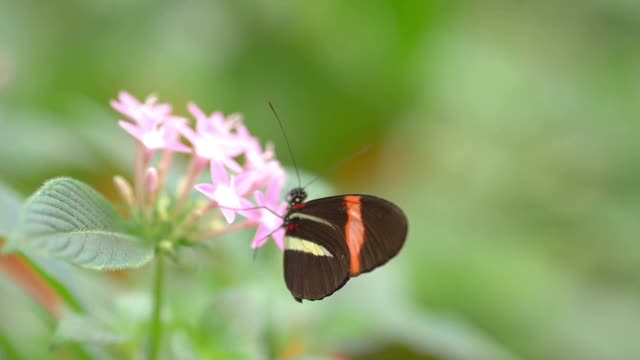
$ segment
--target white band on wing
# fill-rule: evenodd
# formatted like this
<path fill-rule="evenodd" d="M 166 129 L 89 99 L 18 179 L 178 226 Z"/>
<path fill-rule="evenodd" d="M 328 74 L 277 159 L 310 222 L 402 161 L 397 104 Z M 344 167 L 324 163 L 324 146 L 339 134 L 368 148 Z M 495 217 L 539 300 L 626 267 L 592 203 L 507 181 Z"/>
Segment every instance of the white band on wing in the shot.
<path fill-rule="evenodd" d="M 310 241 L 290 236 L 285 237 L 285 250 L 289 250 L 298 251 L 317 256 L 322 256 L 333 257 L 333 255 L 324 247 Z"/>
<path fill-rule="evenodd" d="M 312 221 L 324 224 L 333 228 L 334 228 L 334 225 L 328 221 L 319 217 L 314 216 L 301 213 L 297 212 L 294 212 L 289 216 L 291 219 L 296 218 L 303 219 Z"/>

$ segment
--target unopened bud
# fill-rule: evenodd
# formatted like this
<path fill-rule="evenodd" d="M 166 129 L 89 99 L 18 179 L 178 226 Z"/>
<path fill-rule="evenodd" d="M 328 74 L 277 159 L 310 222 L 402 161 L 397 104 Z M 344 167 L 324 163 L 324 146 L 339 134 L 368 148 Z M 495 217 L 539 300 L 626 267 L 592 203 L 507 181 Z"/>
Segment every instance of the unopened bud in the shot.
<path fill-rule="evenodd" d="M 243 115 L 240 113 L 233 113 L 229 115 L 226 118 L 228 122 L 234 126 L 235 126 L 238 124 L 242 124 L 243 122 Z"/>
<path fill-rule="evenodd" d="M 149 169 L 148 167 L 145 177 L 145 184 L 147 191 L 148 195 L 149 193 L 148 199 L 153 200 L 155 192 L 157 191 L 159 181 L 158 172 L 154 167 L 150 167 Z"/>
<path fill-rule="evenodd" d="M 121 176 L 117 175 L 112 178 L 120 195 L 125 202 L 131 207 L 133 207 L 134 203 L 133 191 L 131 186 L 127 180 Z"/>

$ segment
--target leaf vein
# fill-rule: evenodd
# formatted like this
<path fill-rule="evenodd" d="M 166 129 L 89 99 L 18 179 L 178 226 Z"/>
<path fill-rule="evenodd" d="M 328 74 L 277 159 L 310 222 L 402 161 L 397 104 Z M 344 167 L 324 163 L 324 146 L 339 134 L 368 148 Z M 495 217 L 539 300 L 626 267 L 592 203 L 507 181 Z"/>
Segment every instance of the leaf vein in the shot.
<path fill-rule="evenodd" d="M 66 206 L 74 210 L 73 214 L 66 209 L 64 211 L 75 218 L 83 224 L 98 227 L 102 225 L 95 218 L 91 216 L 91 212 L 95 211 L 92 206 L 88 206 L 88 204 L 84 204 L 77 201 L 74 198 L 67 196 L 55 189 L 51 189 L 51 192 L 48 194 L 48 198 L 57 201 Z M 59 196 L 63 196 L 62 200 Z"/>
<path fill-rule="evenodd" d="M 71 201 L 72 201 L 76 204 L 82 208 L 86 208 L 90 212 L 94 219 L 89 218 L 87 219 L 94 220 L 104 220 L 103 214 L 100 210 L 100 205 L 97 200 L 93 189 L 89 188 L 85 189 L 83 185 L 82 187 L 74 182 L 60 183 L 62 189 L 66 190 L 76 196 L 74 197 L 66 197 Z M 58 189 L 53 189 L 58 193 L 64 196 L 63 192 Z M 88 204 L 84 204 L 76 199 L 84 200 Z"/>

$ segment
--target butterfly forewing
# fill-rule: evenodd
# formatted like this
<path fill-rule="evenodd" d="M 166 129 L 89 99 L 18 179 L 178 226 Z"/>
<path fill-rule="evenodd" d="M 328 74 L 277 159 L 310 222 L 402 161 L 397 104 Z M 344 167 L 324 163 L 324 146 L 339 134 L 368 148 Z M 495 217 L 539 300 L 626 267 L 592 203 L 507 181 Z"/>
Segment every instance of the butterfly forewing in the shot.
<path fill-rule="evenodd" d="M 368 272 L 384 264 L 398 253 L 404 244 L 407 234 L 408 225 L 406 217 L 401 209 L 394 204 L 386 200 L 376 197 L 362 195 L 360 201 L 362 210 L 362 220 L 364 224 L 366 241 L 364 243 L 360 255 L 360 273 Z M 352 274 L 353 277 L 358 274 Z"/>

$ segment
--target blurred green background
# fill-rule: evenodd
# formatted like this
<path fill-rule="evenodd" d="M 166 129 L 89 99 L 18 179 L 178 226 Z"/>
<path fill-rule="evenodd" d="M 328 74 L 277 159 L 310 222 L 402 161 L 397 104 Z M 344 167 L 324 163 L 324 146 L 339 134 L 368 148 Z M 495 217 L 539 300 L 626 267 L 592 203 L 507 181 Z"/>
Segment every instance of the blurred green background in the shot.
<path fill-rule="evenodd" d="M 331 356 L 335 359 L 631 359 L 640 358 L 640 242 L 640 3 L 622 0 L 608 1 L 321 1 L 22 1 L 0 0 L 0 179 L 26 197 L 51 176 L 69 175 L 90 183 L 109 196 L 115 193 L 110 181 L 115 172 L 130 176 L 135 144 L 115 123 L 119 116 L 107 106 L 122 88 L 141 98 L 153 92 L 183 115 L 190 99 L 208 111 L 241 112 L 253 134 L 275 143 L 281 162 L 290 165 L 282 135 L 265 102 L 273 100 L 284 122 L 299 165 L 311 174 L 321 172 L 364 146 L 372 144 L 372 151 L 340 168 L 314 194 L 357 192 L 376 194 L 398 203 L 409 216 L 410 234 L 403 252 L 385 267 L 351 281 L 344 289 L 322 302 L 298 304 L 291 299 L 282 280 L 281 254 L 270 244 L 252 261 L 249 232 L 224 238 L 174 268 L 168 285 L 167 358 L 283 358 L 301 355 Z M 144 325 L 130 325 L 148 310 L 149 270 L 116 277 L 78 272 L 79 285 L 104 296 L 95 311 L 109 310 L 116 327 L 144 336 Z M 21 291 L 4 277 L 0 302 L 3 340 L 25 356 L 65 356 L 46 350 L 52 333 L 35 318 Z"/>

